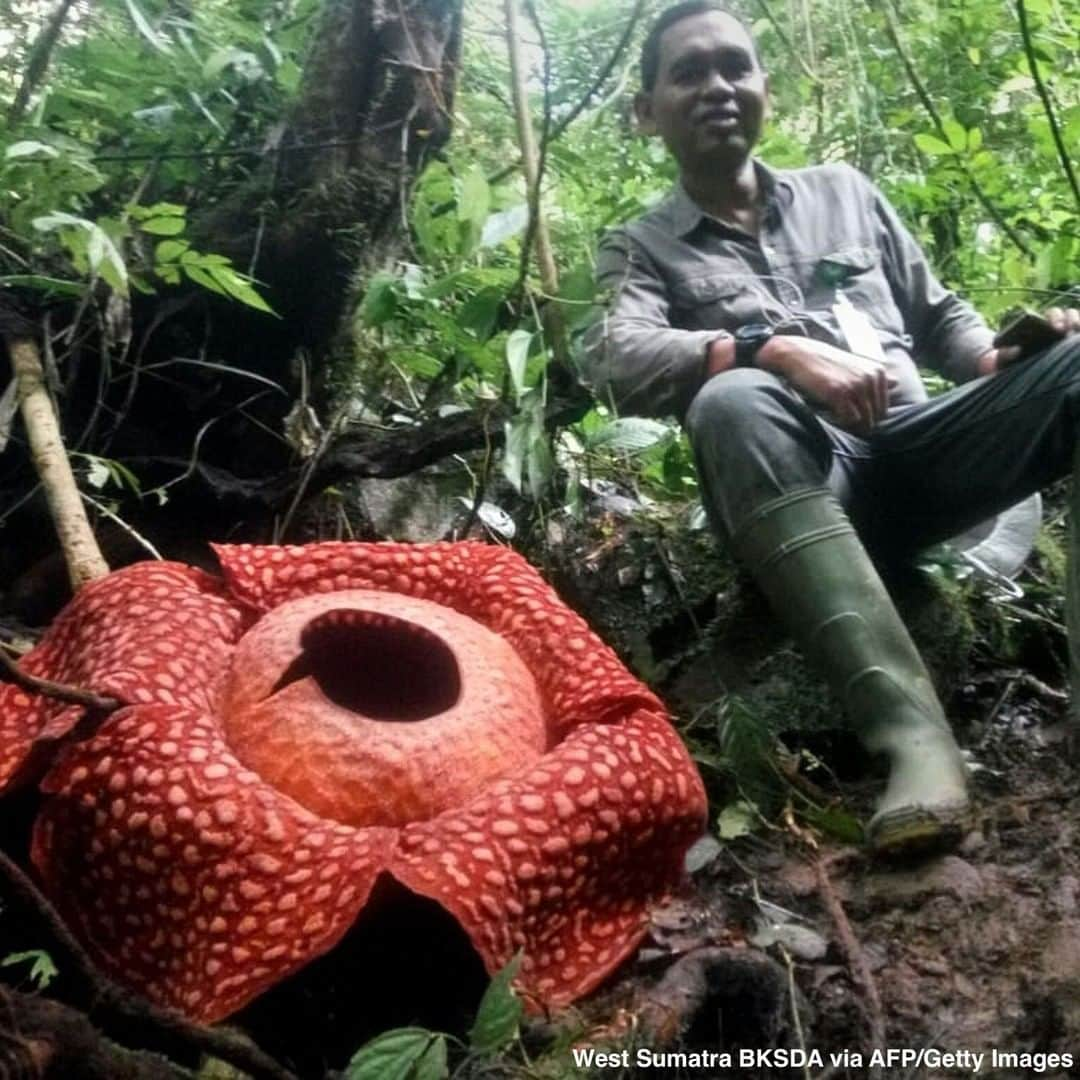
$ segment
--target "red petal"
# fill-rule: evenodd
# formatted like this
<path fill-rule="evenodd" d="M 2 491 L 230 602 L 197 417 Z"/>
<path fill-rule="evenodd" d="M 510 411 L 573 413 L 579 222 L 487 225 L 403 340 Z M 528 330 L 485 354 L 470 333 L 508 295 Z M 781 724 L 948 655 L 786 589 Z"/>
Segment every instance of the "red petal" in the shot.
<path fill-rule="evenodd" d="M 525 950 L 519 985 L 546 1006 L 563 1006 L 592 989 L 635 949 L 646 929 L 648 912 L 682 878 L 684 853 L 705 828 L 706 796 L 698 774 L 677 734 L 663 717 L 641 710 L 618 724 L 581 726 L 524 777 L 498 783 L 468 807 L 405 829 L 392 872 L 408 887 L 443 904 L 463 925 L 491 973 L 501 968 L 519 948 Z"/>
<path fill-rule="evenodd" d="M 321 820 L 269 787 L 231 756 L 210 718 L 174 706 L 148 705 L 123 709 L 107 719 L 95 737 L 69 747 L 42 785 L 52 793 L 35 826 L 32 855 L 49 894 L 100 967 L 154 999 L 205 1023 L 220 1019 L 338 942 L 364 906 L 377 875 L 386 866 L 397 831 L 378 828 L 359 830 Z"/>
<path fill-rule="evenodd" d="M 230 592 L 242 603 L 264 613 L 286 601 L 311 594 L 365 588 L 397 592 L 442 603 L 481 622 L 513 644 L 531 670 L 543 692 L 548 712 L 561 734 L 580 723 L 616 719 L 642 707 L 663 711 L 658 699 L 622 665 L 618 658 L 554 592 L 524 558 L 507 548 L 477 543 L 405 544 L 329 542 L 297 546 L 215 546 Z"/>
<path fill-rule="evenodd" d="M 132 703 L 162 702 L 202 711 L 215 709 L 231 646 L 244 630 L 244 614 L 227 599 L 219 579 L 178 563 L 142 562 L 86 585 L 58 616 L 38 646 L 21 663 L 29 673 Z M 0 689 L 0 793 L 8 786 L 38 740 L 58 738 L 73 727 L 85 710 L 8 686 Z"/>

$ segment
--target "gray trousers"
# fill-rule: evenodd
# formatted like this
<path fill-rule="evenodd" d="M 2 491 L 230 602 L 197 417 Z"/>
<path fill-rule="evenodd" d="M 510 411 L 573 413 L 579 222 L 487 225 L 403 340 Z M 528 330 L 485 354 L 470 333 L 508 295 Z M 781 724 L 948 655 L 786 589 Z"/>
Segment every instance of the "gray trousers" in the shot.
<path fill-rule="evenodd" d="M 865 544 L 878 558 L 904 558 L 921 548 L 960 533 L 1070 472 L 1080 416 L 1080 335 L 1075 335 L 992 376 L 974 380 L 924 403 L 894 408 L 867 439 L 852 435 L 823 420 L 783 379 L 753 368 L 734 369 L 709 379 L 693 400 L 684 423 L 695 454 L 705 507 L 715 532 L 725 541 L 756 507 L 786 492 L 809 487 L 830 489 L 846 509 Z"/>

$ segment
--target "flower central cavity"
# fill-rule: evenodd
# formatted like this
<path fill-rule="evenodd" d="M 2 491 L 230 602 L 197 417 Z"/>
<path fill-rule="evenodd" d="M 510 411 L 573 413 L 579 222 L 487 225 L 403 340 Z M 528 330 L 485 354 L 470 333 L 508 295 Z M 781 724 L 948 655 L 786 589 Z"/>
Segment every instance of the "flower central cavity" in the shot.
<path fill-rule="evenodd" d="M 469 617 L 432 601 L 369 590 L 345 590 L 288 601 L 259 620 L 238 643 L 226 683 L 223 710 L 228 743 L 241 761 L 274 786 L 317 814 L 351 825 L 401 825 L 429 819 L 472 798 L 494 780 L 515 772 L 544 755 L 552 741 L 537 682 L 517 653 L 504 639 Z"/>
<path fill-rule="evenodd" d="M 311 678 L 329 702 L 372 719 L 383 721 L 415 721 L 435 716 L 456 706 L 462 690 L 461 674 L 453 651 L 439 635 L 418 624 L 379 611 L 334 609 L 310 621 L 300 633 L 301 654 L 289 665 L 274 687 L 273 694 L 302 679 Z"/>

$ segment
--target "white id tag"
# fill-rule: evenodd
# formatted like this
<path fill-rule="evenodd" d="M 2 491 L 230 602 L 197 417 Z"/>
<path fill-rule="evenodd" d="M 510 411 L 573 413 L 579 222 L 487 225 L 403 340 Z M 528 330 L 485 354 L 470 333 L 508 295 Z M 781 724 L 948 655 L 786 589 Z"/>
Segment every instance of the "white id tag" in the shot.
<path fill-rule="evenodd" d="M 872 324 L 867 316 L 853 306 L 845 294 L 838 290 L 837 299 L 832 308 L 833 312 L 850 352 L 884 363 L 886 359 L 880 340 Z"/>

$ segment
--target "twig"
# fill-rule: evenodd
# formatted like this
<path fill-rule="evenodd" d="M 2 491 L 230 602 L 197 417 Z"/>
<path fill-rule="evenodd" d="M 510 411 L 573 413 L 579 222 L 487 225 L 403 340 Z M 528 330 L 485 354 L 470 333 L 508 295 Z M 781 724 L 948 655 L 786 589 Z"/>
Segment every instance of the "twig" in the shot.
<path fill-rule="evenodd" d="M 645 0 L 637 0 L 634 8 L 626 22 L 623 32 L 612 53 L 593 81 L 570 111 L 543 136 L 542 145 L 545 149 L 549 144 L 559 138 L 587 107 L 592 98 L 602 89 L 627 49 L 645 7 Z M 499 183 L 514 173 L 522 165 L 521 158 L 500 169 L 486 178 L 490 186 Z"/>
<path fill-rule="evenodd" d="M 902 41 L 896 16 L 891 6 L 893 0 L 876 0 L 878 6 L 884 15 L 886 32 L 901 61 L 912 87 L 941 137 L 947 144 L 951 145 L 942 120 Z M 992 202 L 962 158 L 957 157 L 957 162 L 968 180 L 974 193 L 989 215 L 1015 246 L 1028 258 L 1034 257 L 1032 251 Z M 873 4 L 875 0 L 867 1 Z"/>
<path fill-rule="evenodd" d="M 547 125 L 550 117 L 549 88 L 549 71 L 550 59 L 539 20 L 531 13 L 541 37 L 544 62 L 545 136 L 538 151 L 528 104 L 527 75 L 520 45 L 521 37 L 518 6 L 519 0 L 505 0 L 507 42 L 509 53 L 517 132 L 528 194 L 529 220 L 521 246 L 519 277 L 512 295 L 516 295 L 515 307 L 520 307 L 520 299 L 524 292 L 534 239 L 541 284 L 546 294 L 557 295 L 559 291 L 558 275 L 549 234 L 541 205 L 541 195 L 545 161 Z M 569 371 L 569 350 L 564 319 L 558 304 L 552 303 L 545 307 L 544 327 L 554 359 L 561 369 Z"/>
<path fill-rule="evenodd" d="M 805 1036 L 798 1007 L 797 988 L 795 977 L 795 966 L 790 951 L 780 943 L 779 949 L 787 970 L 788 978 L 788 996 L 791 1004 L 792 1020 L 799 1048 L 805 1052 L 806 1048 Z M 804 1064 L 803 1068 L 804 1080 L 811 1080 L 809 1064 Z"/>
<path fill-rule="evenodd" d="M 788 34 L 772 9 L 767 0 L 757 0 L 758 4 L 775 30 L 782 43 L 797 63 L 802 71 L 813 84 L 820 85 L 821 79 L 809 65 L 802 53 Z"/>
<path fill-rule="evenodd" d="M 1025 0 L 1016 0 L 1016 8 L 1022 36 L 1025 55 L 1048 121 L 1050 129 L 1063 169 L 1071 187 L 1075 201 L 1080 209 L 1080 184 L 1077 179 L 1070 156 L 1066 148 L 1049 93 L 1041 74 L 1036 57 L 1029 24 Z"/>
<path fill-rule="evenodd" d="M 64 684 L 32 675 L 24 671 L 7 651 L 7 646 L 0 643 L 0 664 L 9 674 L 12 682 L 30 692 L 73 704 L 77 704 L 106 713 L 112 712 L 122 707 L 124 703 L 114 698 L 97 694 L 92 691 Z"/>
<path fill-rule="evenodd" d="M 842 904 L 833 886 L 824 861 L 819 855 L 812 860 L 820 897 L 833 922 L 852 974 L 864 997 L 869 1016 L 871 1042 L 874 1049 L 884 1049 L 886 1042 L 886 1032 L 883 1007 L 876 983 L 869 968 L 865 955 L 855 935 Z M 871 1077 L 881 1077 L 881 1068 L 870 1069 Z"/>
<path fill-rule="evenodd" d="M 985 726 L 988 730 L 996 720 L 1001 710 L 1004 706 L 1014 687 L 1016 682 L 1016 678 L 1009 678 L 1006 684 L 993 704 L 985 720 Z"/>
<path fill-rule="evenodd" d="M 158 1006 L 119 986 L 97 969 L 83 947 L 75 938 L 51 903 L 22 869 L 4 852 L 0 850 L 0 875 L 17 903 L 31 909 L 40 917 L 78 975 L 88 986 L 92 996 L 91 1008 L 96 1012 L 122 1020 L 137 1022 L 133 1029 L 148 1037 L 147 1044 L 164 1041 L 180 1042 L 209 1055 L 219 1058 L 249 1074 L 255 1080 L 297 1080 L 296 1075 L 284 1068 L 238 1031 L 206 1027 L 192 1022 L 173 1010 Z"/>
<path fill-rule="evenodd" d="M 37 344 L 29 338 L 12 338 L 7 341 L 24 421 L 35 467 L 44 487 L 54 525 L 65 559 L 72 588 L 76 591 L 89 581 L 109 573 L 109 568 L 98 546 L 86 514 L 63 443 L 57 418 L 48 393 Z"/>

